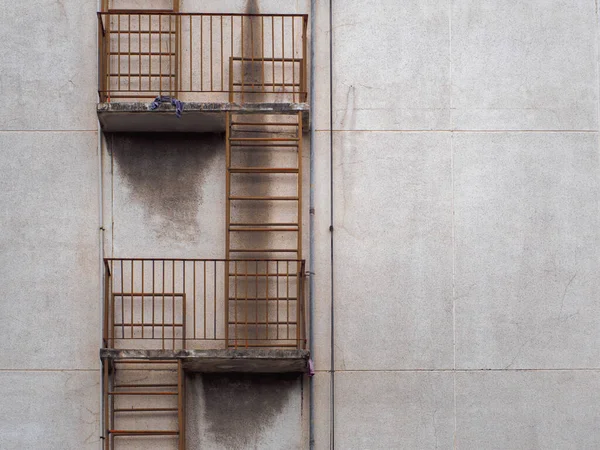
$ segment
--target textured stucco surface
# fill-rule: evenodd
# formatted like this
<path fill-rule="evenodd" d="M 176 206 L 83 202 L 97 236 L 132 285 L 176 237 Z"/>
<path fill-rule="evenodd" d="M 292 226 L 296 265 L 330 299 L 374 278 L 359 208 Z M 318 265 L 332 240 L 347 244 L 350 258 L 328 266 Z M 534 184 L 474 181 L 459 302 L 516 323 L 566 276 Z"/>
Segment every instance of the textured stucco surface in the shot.
<path fill-rule="evenodd" d="M 590 0 L 407 0 L 333 0 L 333 30 L 329 30 L 329 2 L 317 0 L 313 124 L 315 130 L 314 191 L 314 267 L 315 449 L 371 448 L 442 449 L 594 449 L 600 447 L 598 420 L 599 338 L 597 265 L 600 242 L 598 132 L 598 6 Z M 5 107 L 0 110 L 0 337 L 6 348 L 0 362 L 0 448 L 66 449 L 100 448 L 99 342 L 100 304 L 96 82 L 96 2 L 35 0 L 2 9 L 0 85 Z M 221 257 L 224 248 L 224 152 L 222 135 L 130 135 L 107 136 L 103 157 L 105 253 L 114 256 Z M 188 448 L 307 448 L 307 386 L 295 377 L 196 375 L 188 377 Z M 308 12 L 310 2 L 182 0 L 183 11 Z M 335 381 L 332 385 L 330 350 L 334 350 Z M 330 219 L 333 211 L 333 279 Z M 333 54 L 329 54 L 330 31 L 333 35 Z"/>

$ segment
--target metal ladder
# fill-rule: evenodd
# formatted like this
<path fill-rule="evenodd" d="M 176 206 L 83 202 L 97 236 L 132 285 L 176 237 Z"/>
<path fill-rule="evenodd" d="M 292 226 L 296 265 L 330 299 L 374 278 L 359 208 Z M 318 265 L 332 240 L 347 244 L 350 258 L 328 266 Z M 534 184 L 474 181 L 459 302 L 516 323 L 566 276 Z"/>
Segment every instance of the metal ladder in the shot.
<path fill-rule="evenodd" d="M 171 359 L 161 360 L 138 359 L 134 360 L 114 359 L 104 359 L 103 395 L 104 405 L 104 450 L 124 449 L 135 447 L 140 444 L 153 446 L 157 444 L 166 445 L 170 448 L 185 449 L 184 390 L 184 375 L 180 360 Z"/>
<path fill-rule="evenodd" d="M 238 114 L 228 113 L 226 127 L 226 259 L 230 260 L 226 280 L 226 337 L 228 347 L 250 347 L 273 346 L 273 339 L 279 341 L 276 346 L 296 346 L 298 342 L 291 342 L 299 334 L 298 284 L 299 262 L 302 258 L 302 114 Z"/>

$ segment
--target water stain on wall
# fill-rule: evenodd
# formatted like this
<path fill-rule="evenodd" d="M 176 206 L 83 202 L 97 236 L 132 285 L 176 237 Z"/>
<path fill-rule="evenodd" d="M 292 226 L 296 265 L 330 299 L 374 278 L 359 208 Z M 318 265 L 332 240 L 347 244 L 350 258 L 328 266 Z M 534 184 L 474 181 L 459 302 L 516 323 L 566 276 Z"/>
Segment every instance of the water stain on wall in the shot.
<path fill-rule="evenodd" d="M 291 395 L 298 395 L 301 378 L 296 374 L 198 374 L 188 378 L 188 387 L 193 390 L 189 393 L 195 397 L 202 397 L 203 401 L 202 411 L 196 411 L 191 421 L 203 421 L 199 429 L 205 429 L 210 436 L 197 436 L 206 445 L 210 440 L 222 448 L 233 450 L 255 448 L 261 441 L 261 436 L 269 430 L 289 403 Z M 194 424 L 190 422 L 190 428 L 194 428 Z"/>
<path fill-rule="evenodd" d="M 159 236 L 179 240 L 191 239 L 201 232 L 197 220 L 199 206 L 203 203 L 202 186 L 210 170 L 223 169 L 216 166 L 224 154 L 224 134 L 184 134 L 158 133 L 154 134 L 116 133 L 108 136 L 109 150 L 117 167 L 115 171 L 130 190 L 131 200 L 143 205 L 148 224 L 161 225 L 159 229 L 154 230 Z M 166 221 L 170 226 L 163 226 Z"/>

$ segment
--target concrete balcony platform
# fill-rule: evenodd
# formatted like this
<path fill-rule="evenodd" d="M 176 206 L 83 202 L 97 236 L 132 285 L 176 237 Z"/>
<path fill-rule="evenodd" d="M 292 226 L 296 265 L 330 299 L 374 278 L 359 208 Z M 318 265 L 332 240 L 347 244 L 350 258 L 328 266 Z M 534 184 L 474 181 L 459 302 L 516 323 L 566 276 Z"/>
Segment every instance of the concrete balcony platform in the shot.
<path fill-rule="evenodd" d="M 100 349 L 100 357 L 104 360 L 156 360 L 181 359 L 184 370 L 191 372 L 204 373 L 304 373 L 308 371 L 308 362 L 310 355 L 307 350 L 291 349 L 262 349 L 227 349 L 205 350 L 142 350 Z"/>
<path fill-rule="evenodd" d="M 273 114 L 286 114 L 303 113 L 303 129 L 308 131 L 309 123 L 309 105 L 305 103 L 246 103 L 242 104 L 232 103 L 199 103 L 193 102 L 185 103 L 182 118 L 177 118 L 175 114 L 175 107 L 170 104 L 164 103 L 154 110 L 150 110 L 151 103 L 137 102 L 113 102 L 109 103 L 98 103 L 97 112 L 103 131 L 108 132 L 169 132 L 202 133 L 221 132 L 225 131 L 227 111 L 238 114 L 244 113 Z"/>

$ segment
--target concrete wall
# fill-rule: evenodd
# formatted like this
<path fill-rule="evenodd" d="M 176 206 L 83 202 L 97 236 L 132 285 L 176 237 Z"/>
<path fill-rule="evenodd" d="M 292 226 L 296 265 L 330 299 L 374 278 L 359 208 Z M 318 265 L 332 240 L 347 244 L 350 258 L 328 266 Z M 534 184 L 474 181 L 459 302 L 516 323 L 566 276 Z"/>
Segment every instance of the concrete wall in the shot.
<path fill-rule="evenodd" d="M 598 154 L 598 9 L 592 0 L 378 0 L 333 2 L 333 54 L 329 53 L 329 2 L 317 0 L 314 104 L 315 154 L 314 278 L 315 448 L 360 449 L 546 449 L 598 449 L 599 349 L 598 293 L 600 165 Z M 101 162 L 96 149 L 96 2 L 35 0 L 2 9 L 0 86 L 5 107 L 0 110 L 0 303 L 0 339 L 4 347 L 0 362 L 0 448 L 96 449 L 100 447 L 100 390 L 99 381 L 100 306 L 99 164 L 104 182 L 104 251 L 111 256 L 221 257 L 223 249 L 223 137 L 108 135 Z M 191 448 L 307 448 L 307 385 L 296 379 L 190 377 L 188 428 Z M 217 12 L 260 8 L 261 12 L 308 12 L 310 2 L 204 2 L 184 0 L 181 10 Z M 329 228 L 333 212 L 333 268 Z M 333 366 L 329 340 L 333 332 Z"/>
<path fill-rule="evenodd" d="M 100 382 L 98 357 L 100 308 L 97 129 L 95 112 L 96 58 L 95 4 L 73 0 L 56 1 L 38 0 L 5 4 L 1 9 L 0 88 L 4 97 L 0 120 L 0 338 L 2 345 L 0 359 L 0 449 L 99 449 Z"/>
<path fill-rule="evenodd" d="M 598 152 L 598 10 L 594 1 L 451 0 L 441 1 L 333 1 L 333 54 L 328 56 L 328 6 L 319 1 L 315 119 L 317 132 L 316 165 L 316 278 L 316 448 L 330 448 L 332 435 L 338 449 L 396 448 L 409 449 L 591 449 L 600 447 L 600 434 L 594 424 L 598 414 L 599 347 L 598 294 L 600 167 Z M 330 348 L 325 338 L 331 333 L 328 230 L 330 168 L 333 175 L 333 323 L 335 379 L 331 384 Z M 333 109 L 331 127 L 328 106 L 322 99 L 329 94 L 329 56 L 333 66 Z M 333 168 L 328 163 L 331 132 L 333 144 Z M 328 397 L 333 386 L 335 397 L 332 407 Z"/>

